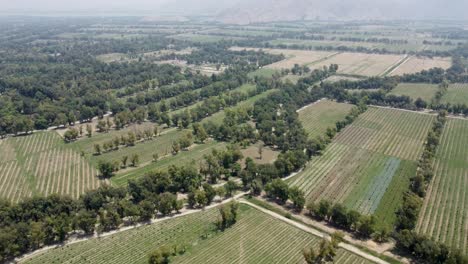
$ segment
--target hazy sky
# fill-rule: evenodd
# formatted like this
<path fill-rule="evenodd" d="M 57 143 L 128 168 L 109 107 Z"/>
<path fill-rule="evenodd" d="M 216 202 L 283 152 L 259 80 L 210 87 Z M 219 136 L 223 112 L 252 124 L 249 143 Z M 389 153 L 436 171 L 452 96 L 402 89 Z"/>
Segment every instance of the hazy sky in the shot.
<path fill-rule="evenodd" d="M 65 11 L 69 13 L 86 14 L 90 15 L 108 13 L 108 14 L 117 13 L 140 14 L 144 15 L 171 12 L 176 10 L 191 14 L 196 14 L 202 11 L 214 13 L 234 5 L 238 2 L 249 5 L 249 4 L 259 2 L 265 2 L 265 0 L 0 0 L 0 13 L 7 13 L 11 12 L 28 14 Z M 342 8 L 346 8 L 359 6 L 363 10 L 369 10 L 377 8 L 384 14 L 394 6 L 398 7 L 395 12 L 404 14 L 402 18 L 407 18 L 411 19 L 413 12 L 418 17 L 427 13 L 428 18 L 445 18 L 464 19 L 468 20 L 468 0 L 293 0 L 300 2 L 307 2 L 308 7 L 318 7 L 331 9 Z"/>

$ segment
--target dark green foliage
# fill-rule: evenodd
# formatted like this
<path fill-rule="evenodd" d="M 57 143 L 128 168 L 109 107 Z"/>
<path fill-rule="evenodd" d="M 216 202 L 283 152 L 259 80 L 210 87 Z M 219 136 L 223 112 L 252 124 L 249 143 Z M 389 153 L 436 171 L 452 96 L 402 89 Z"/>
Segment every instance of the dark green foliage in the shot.
<path fill-rule="evenodd" d="M 232 201 L 227 204 L 223 205 L 219 207 L 220 218 L 218 222 L 218 225 L 219 229 L 224 230 L 229 227 L 236 223 L 237 219 L 238 212 L 238 208 L 239 206 L 237 202 L 233 201 Z"/>

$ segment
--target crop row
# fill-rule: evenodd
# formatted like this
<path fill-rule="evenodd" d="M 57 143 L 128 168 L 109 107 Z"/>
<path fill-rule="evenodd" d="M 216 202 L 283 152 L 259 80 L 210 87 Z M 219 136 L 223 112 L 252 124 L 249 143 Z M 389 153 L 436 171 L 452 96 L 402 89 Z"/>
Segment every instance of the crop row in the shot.
<path fill-rule="evenodd" d="M 441 142 L 438 149 L 434 163 L 434 177 L 430 185 L 420 213 L 416 229 L 419 232 L 430 236 L 437 240 L 452 246 L 460 248 L 468 253 L 468 180 L 468 142 L 468 122 L 464 120 L 449 119 L 441 138 Z"/>
<path fill-rule="evenodd" d="M 399 110 L 391 109 L 371 108 L 363 114 L 352 124 L 336 137 L 336 142 L 364 148 L 372 151 L 404 159 L 413 160 L 417 160 L 421 154 L 425 137 L 433 120 L 433 116 L 413 113 Z"/>
<path fill-rule="evenodd" d="M 349 112 L 354 105 L 348 104 L 338 103 L 331 101 L 325 100 L 327 101 L 321 101 L 312 105 L 307 107 L 299 112 L 299 118 L 304 128 L 308 133 L 310 138 L 316 138 L 317 136 L 321 136 L 325 134 L 327 128 L 334 128 L 337 121 L 342 121 Z"/>
<path fill-rule="evenodd" d="M 178 245 L 187 247 L 188 251 L 183 255 L 172 257 L 171 263 L 295 263 L 302 262 L 302 250 L 309 246 L 317 246 L 320 240 L 312 235 L 245 205 L 240 206 L 238 222 L 223 232 L 213 232 L 214 224 L 218 213 L 216 208 L 193 214 L 145 226 L 104 237 L 92 239 L 48 250 L 23 261 L 25 263 L 147 263 L 147 255 L 157 247 Z M 340 248 L 336 257 L 336 263 L 371 263 L 364 259 Z"/>

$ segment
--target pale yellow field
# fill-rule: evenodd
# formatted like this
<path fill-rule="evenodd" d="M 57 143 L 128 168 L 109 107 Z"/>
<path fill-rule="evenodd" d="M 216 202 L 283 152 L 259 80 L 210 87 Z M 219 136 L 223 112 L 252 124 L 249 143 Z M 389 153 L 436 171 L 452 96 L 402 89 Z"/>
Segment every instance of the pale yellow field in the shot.
<path fill-rule="evenodd" d="M 265 66 L 265 68 L 278 69 L 289 69 L 293 68 L 295 64 L 304 65 L 309 65 L 314 63 L 320 61 L 337 54 L 337 52 L 315 51 L 302 50 L 280 49 L 262 49 L 263 51 L 273 54 L 278 54 L 276 55 L 283 54 L 287 59 Z M 247 48 L 233 47 L 232 50 L 255 50 L 257 51 L 261 49 L 255 48 Z"/>
<path fill-rule="evenodd" d="M 331 64 L 339 64 L 338 73 L 355 75 L 368 76 L 378 76 L 383 74 L 392 67 L 397 64 L 404 59 L 404 55 L 394 55 L 384 54 L 386 55 L 376 54 L 356 53 L 344 52 L 332 57 L 328 59 L 315 64 L 310 66 L 313 68 L 321 68 L 324 66 L 328 66 Z"/>
<path fill-rule="evenodd" d="M 274 54 L 282 54 L 286 56 L 286 59 L 266 66 L 264 68 L 281 69 L 290 69 L 296 64 L 309 66 L 312 69 L 318 69 L 331 64 L 338 64 L 339 68 L 338 72 L 344 74 L 367 76 L 375 76 L 382 75 L 396 65 L 406 57 L 403 55 L 388 55 L 344 52 L 345 53 L 318 51 L 301 50 L 281 49 L 262 49 L 266 52 Z M 237 47 L 232 50 L 260 50 L 256 48 L 239 48 Z"/>
<path fill-rule="evenodd" d="M 399 75 L 415 73 L 437 67 L 445 69 L 450 68 L 452 63 L 451 58 L 445 57 L 436 57 L 432 58 L 424 57 L 415 57 L 413 56 L 403 63 L 390 73 L 391 76 Z"/>

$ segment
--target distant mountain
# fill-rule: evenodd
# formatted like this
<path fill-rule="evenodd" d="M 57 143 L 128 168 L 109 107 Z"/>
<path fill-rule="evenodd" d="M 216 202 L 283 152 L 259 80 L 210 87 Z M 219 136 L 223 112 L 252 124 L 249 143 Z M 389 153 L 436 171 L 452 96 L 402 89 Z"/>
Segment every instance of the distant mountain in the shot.
<path fill-rule="evenodd" d="M 336 20 L 361 20 L 402 19 L 463 19 L 468 20 L 468 1 L 464 0 L 351 0 L 234 0 L 230 1 L 214 0 L 176 0 L 166 6 L 167 10 L 176 10 L 185 12 L 187 14 L 209 14 L 214 16 L 215 20 L 226 23 L 241 24 L 246 24 L 258 22 L 285 21 L 308 19 L 306 20 L 318 19 L 325 20 L 329 19 Z"/>

